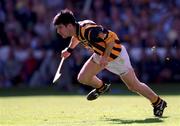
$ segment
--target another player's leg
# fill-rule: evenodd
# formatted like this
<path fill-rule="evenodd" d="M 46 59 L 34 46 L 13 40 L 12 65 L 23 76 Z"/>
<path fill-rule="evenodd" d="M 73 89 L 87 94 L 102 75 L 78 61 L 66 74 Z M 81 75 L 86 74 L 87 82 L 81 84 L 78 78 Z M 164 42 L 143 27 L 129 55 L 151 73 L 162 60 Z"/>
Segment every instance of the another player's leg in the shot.
<path fill-rule="evenodd" d="M 121 78 L 123 81 L 131 91 L 136 92 L 142 95 L 151 101 L 152 104 L 154 109 L 154 115 L 160 117 L 163 115 L 163 110 L 164 112 L 165 107 L 167 107 L 167 103 L 163 100 L 150 88 L 145 84 L 139 81 L 136 76 L 133 69 L 131 67 L 126 75 L 121 76 Z"/>
<path fill-rule="evenodd" d="M 90 100 L 94 100 L 100 96 L 102 94 L 108 91 L 110 87 L 110 84 L 108 83 L 106 83 L 101 80 L 96 76 L 100 71 L 104 69 L 105 68 L 103 68 L 92 60 L 92 56 L 84 65 L 81 70 L 78 76 L 78 81 L 81 83 L 94 87 L 94 89 L 87 95 L 87 99 Z"/>

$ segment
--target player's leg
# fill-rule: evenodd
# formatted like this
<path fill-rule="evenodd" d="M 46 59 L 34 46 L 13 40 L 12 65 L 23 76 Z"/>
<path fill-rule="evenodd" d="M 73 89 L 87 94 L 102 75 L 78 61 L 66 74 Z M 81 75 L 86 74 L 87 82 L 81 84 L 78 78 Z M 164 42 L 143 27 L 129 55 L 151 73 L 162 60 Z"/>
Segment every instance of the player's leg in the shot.
<path fill-rule="evenodd" d="M 118 58 L 116 58 L 113 62 L 109 63 L 107 67 L 105 68 L 112 72 L 120 76 L 121 78 L 130 90 L 134 92 L 138 93 L 142 95 L 148 99 L 150 100 L 154 107 L 154 115 L 158 116 L 162 116 L 162 113 L 166 105 L 166 102 L 165 102 L 159 98 L 159 96 L 150 88 L 145 84 L 139 81 L 136 76 L 132 67 L 130 61 L 128 54 L 124 46 L 122 46 L 122 50 L 121 53 Z M 160 104 L 160 109 L 159 107 Z"/>
<path fill-rule="evenodd" d="M 103 71 L 103 68 L 99 67 L 101 66 L 97 64 L 92 61 L 92 57 L 90 57 L 83 66 L 80 71 L 77 78 L 80 83 L 91 86 L 95 88 L 97 88 L 101 87 L 103 82 L 96 76 L 102 69 Z"/>
<path fill-rule="evenodd" d="M 142 95 L 148 99 L 149 99 L 152 104 L 154 108 L 154 115 L 157 116 L 162 116 L 165 106 L 166 108 L 167 103 L 163 100 L 150 88 L 145 84 L 141 82 L 138 80 L 132 67 L 130 61 L 128 54 L 125 48 L 126 47 L 122 47 L 122 53 L 120 57 L 124 62 L 124 63 L 120 69 L 121 72 L 123 69 L 125 74 L 119 74 L 121 78 L 127 86 L 131 91 L 136 92 Z"/>
<path fill-rule="evenodd" d="M 77 78 L 79 82 L 93 87 L 96 89 L 94 89 L 87 95 L 87 99 L 90 100 L 94 100 L 101 94 L 102 94 L 109 90 L 110 84 L 106 84 L 105 82 L 101 80 L 96 76 L 100 71 L 104 69 L 105 68 L 103 68 L 98 64 L 93 61 L 92 57 L 90 57 L 84 65 L 80 71 L 79 75 L 78 73 L 78 78 Z"/>
<path fill-rule="evenodd" d="M 142 95 L 148 99 L 153 103 L 158 99 L 158 95 L 145 84 L 139 81 L 136 76 L 133 69 L 131 68 L 129 68 L 129 71 L 124 75 L 120 76 L 121 78 L 128 88 L 130 90 L 134 92 L 136 92 Z"/>
<path fill-rule="evenodd" d="M 164 109 L 167 105 L 167 103 L 163 100 L 150 88 L 145 84 L 139 81 L 136 76 L 133 69 L 131 67 L 126 75 L 121 76 L 121 78 L 126 85 L 127 85 L 128 89 L 134 92 L 136 92 L 142 95 L 151 101 L 152 104 L 154 108 L 154 115 L 157 116 L 162 116 Z"/>

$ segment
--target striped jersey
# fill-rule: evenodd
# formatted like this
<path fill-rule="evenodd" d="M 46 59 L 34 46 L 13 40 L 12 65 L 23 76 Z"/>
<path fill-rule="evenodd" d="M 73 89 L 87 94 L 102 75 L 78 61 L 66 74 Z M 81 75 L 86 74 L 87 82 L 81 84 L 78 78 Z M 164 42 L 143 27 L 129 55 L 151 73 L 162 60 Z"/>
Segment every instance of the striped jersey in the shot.
<path fill-rule="evenodd" d="M 108 56 L 108 60 L 112 61 L 113 60 L 118 57 L 121 51 L 121 45 L 119 39 L 115 33 L 102 27 L 101 25 L 98 25 L 94 22 L 90 20 L 85 20 L 77 23 L 77 27 L 76 34 L 77 39 L 86 47 L 89 47 L 94 50 L 95 53 L 99 55 L 103 55 L 103 52 L 104 54 L 106 48 L 106 44 L 110 42 L 115 42 L 115 43 L 111 51 L 111 53 L 109 57 Z"/>

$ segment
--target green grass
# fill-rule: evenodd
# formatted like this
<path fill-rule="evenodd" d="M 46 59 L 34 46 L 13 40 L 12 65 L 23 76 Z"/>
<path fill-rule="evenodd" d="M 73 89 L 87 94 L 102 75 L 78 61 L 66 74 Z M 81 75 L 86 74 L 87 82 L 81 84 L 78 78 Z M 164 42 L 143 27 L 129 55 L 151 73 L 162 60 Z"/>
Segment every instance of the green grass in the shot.
<path fill-rule="evenodd" d="M 143 97 L 135 95 L 110 95 L 102 96 L 98 99 L 90 102 L 86 100 L 84 95 L 69 95 L 71 96 L 63 95 L 42 95 L 44 96 L 36 95 L 31 95 L 27 96 L 12 96 L 0 97 L 0 126 L 180 126 L 180 95 L 161 95 L 168 103 L 168 108 L 165 110 L 163 118 L 155 118 L 152 114 L 152 108 L 148 100 Z"/>

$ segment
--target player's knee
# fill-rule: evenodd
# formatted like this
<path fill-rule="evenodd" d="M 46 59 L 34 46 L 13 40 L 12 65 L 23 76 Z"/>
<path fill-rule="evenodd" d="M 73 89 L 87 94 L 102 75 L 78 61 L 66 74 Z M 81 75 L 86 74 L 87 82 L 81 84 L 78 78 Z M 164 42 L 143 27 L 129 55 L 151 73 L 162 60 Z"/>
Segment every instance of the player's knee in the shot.
<path fill-rule="evenodd" d="M 87 76 L 86 78 L 83 74 L 79 73 L 77 77 L 77 79 L 80 83 L 85 84 L 87 83 Z"/>
<path fill-rule="evenodd" d="M 139 84 L 133 84 L 129 86 L 128 85 L 128 89 L 133 92 L 139 92 L 140 88 Z"/>

